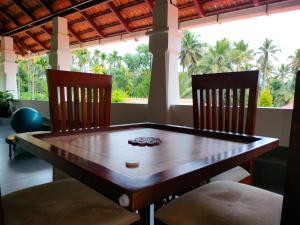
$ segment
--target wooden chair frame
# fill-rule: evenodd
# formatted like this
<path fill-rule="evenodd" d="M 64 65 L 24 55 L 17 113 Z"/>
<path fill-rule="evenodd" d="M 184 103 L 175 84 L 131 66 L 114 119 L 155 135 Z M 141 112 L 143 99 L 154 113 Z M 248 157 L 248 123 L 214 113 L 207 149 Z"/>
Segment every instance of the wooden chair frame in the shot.
<path fill-rule="evenodd" d="M 300 161 L 300 70 L 298 70 L 296 78 L 296 82 L 294 98 L 294 107 L 292 117 L 290 137 L 290 141 L 287 168 L 287 172 L 285 185 L 283 205 L 282 212 L 281 221 L 281 225 L 300 224 L 300 209 L 299 205 L 300 199 L 300 179 L 299 181 L 300 173 L 300 167 L 299 169 Z"/>
<path fill-rule="evenodd" d="M 218 130 L 220 131 L 244 133 L 249 135 L 253 135 L 255 131 L 256 111 L 257 104 L 258 84 L 259 71 L 247 71 L 243 72 L 218 73 L 216 74 L 192 75 L 193 108 L 194 128 L 199 129 Z M 248 102 L 245 102 L 246 91 L 249 89 Z"/>
<path fill-rule="evenodd" d="M 289 153 L 288 161 L 287 166 L 285 186 L 281 218 L 280 225 L 300 224 L 300 209 L 299 205 L 300 199 L 300 171 L 299 167 L 300 163 L 300 70 L 298 70 L 296 78 L 296 82 L 294 98 L 294 107 L 292 117 L 290 138 Z M 162 225 L 166 224 L 156 219 L 154 224 Z"/>
<path fill-rule="evenodd" d="M 112 77 L 109 75 L 104 75 L 76 72 L 72 72 L 56 70 L 47 70 L 47 75 L 49 94 L 49 100 L 50 112 L 52 127 L 52 132 L 64 132 L 82 129 L 90 129 L 96 127 L 110 126 L 110 116 Z"/>
<path fill-rule="evenodd" d="M 257 105 L 258 85 L 259 71 L 255 70 L 256 71 L 249 71 L 196 75 L 192 76 L 193 109 L 194 128 L 201 129 L 215 130 L 253 135 L 255 131 L 256 111 Z M 242 166 L 252 175 L 243 179 L 240 183 L 252 184 L 253 166 L 253 162 L 251 161 Z M 249 100 L 246 102 L 245 98 Z"/>

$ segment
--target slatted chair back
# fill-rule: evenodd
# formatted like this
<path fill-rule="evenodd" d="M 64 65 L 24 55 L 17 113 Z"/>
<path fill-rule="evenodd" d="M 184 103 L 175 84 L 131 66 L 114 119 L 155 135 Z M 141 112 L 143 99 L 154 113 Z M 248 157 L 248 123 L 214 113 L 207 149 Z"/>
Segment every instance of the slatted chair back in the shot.
<path fill-rule="evenodd" d="M 243 72 L 238 72 L 222 73 L 199 75 L 192 75 L 193 108 L 194 128 L 199 129 L 204 129 L 222 131 L 243 133 L 251 135 L 255 133 L 255 125 L 257 101 L 258 85 L 259 71 L 247 71 Z"/>
<path fill-rule="evenodd" d="M 112 79 L 110 75 L 103 75 L 77 72 L 73 72 L 54 70 L 47 70 L 47 75 L 49 96 L 50 114 L 52 126 L 52 132 L 65 132 L 83 129 L 84 130 L 99 127 L 110 126 L 111 95 Z"/>
<path fill-rule="evenodd" d="M 283 205 L 281 220 L 281 225 L 300 224 L 300 206 L 299 208 L 300 198 L 300 163 L 300 71 L 298 71 L 296 78 L 296 82 L 294 98 L 294 107 L 292 117 L 290 139 L 290 144 L 288 161 L 287 166 L 286 184 L 285 187 Z"/>

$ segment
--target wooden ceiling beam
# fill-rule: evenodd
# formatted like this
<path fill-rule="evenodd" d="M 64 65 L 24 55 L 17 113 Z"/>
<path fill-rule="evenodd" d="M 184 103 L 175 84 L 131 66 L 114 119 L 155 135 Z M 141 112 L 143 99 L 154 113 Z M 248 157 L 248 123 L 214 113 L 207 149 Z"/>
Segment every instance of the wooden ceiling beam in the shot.
<path fill-rule="evenodd" d="M 35 18 L 32 13 L 33 12 L 29 11 L 24 5 L 23 6 L 19 0 L 11 0 L 11 1 L 22 10 L 20 11 L 24 11 L 22 12 L 33 21 L 34 19 L 35 21 Z"/>
<path fill-rule="evenodd" d="M 5 18 L 14 23 L 14 25 L 18 26 L 19 25 L 21 24 L 13 17 L 9 14 L 2 8 L 0 8 L 0 12 Z"/>
<path fill-rule="evenodd" d="M 25 56 L 25 54 L 22 49 L 24 48 L 21 48 L 18 44 L 18 43 L 15 39 L 14 37 L 14 45 L 16 48 L 18 53 L 23 56 L 24 54 Z"/>
<path fill-rule="evenodd" d="M 16 36 L 13 37 L 14 41 L 15 41 L 19 44 L 21 45 L 22 49 L 23 50 L 25 50 L 26 51 L 24 55 L 27 54 L 28 51 L 33 52 L 32 49 L 31 49 L 26 45 L 24 41 L 20 39 Z M 23 52 L 25 51 L 21 51 Z"/>
<path fill-rule="evenodd" d="M 46 2 L 42 0 L 38 0 L 38 1 L 43 7 L 47 9 L 50 14 L 51 14 L 55 12 L 52 8 L 50 4 L 51 4 L 51 3 L 47 1 L 48 2 Z"/>
<path fill-rule="evenodd" d="M 152 13 L 153 13 L 153 6 L 154 8 L 153 1 L 151 0 L 144 0 L 146 4 L 149 8 Z"/>
<path fill-rule="evenodd" d="M 74 36 L 77 41 L 77 42 L 81 43 L 82 41 L 82 40 L 79 36 L 69 24 L 68 26 L 68 30 L 71 35 Z M 55 12 L 52 8 L 50 4 L 50 2 L 44 2 L 43 0 L 39 0 L 39 1 L 43 6 L 43 7 L 47 9 L 50 14 L 54 13 Z"/>
<path fill-rule="evenodd" d="M 260 6 L 260 0 L 252 0 L 253 3 L 255 7 Z"/>
<path fill-rule="evenodd" d="M 4 14 L 4 17 L 8 19 L 17 26 L 21 24 L 20 23 L 7 13 L 0 8 L 0 12 L 3 16 Z M 17 36 L 13 37 L 15 39 L 13 40 L 17 40 L 17 42 L 19 42 L 22 46 L 22 48 L 24 48 L 32 52 L 32 49 L 31 49 L 24 43 L 25 42 L 17 38 Z"/>
<path fill-rule="evenodd" d="M 74 39 L 78 40 L 76 41 L 80 43 L 84 41 L 80 38 L 80 37 L 78 33 L 75 32 L 73 28 L 69 25 L 68 24 L 68 29 L 70 34 L 76 38 Z"/>
<path fill-rule="evenodd" d="M 204 17 L 205 17 L 205 14 L 203 9 L 202 4 L 200 4 L 199 0 L 193 0 L 193 2 L 196 8 L 199 15 L 199 16 Z"/>
<path fill-rule="evenodd" d="M 49 50 L 49 48 L 37 38 L 34 34 L 29 31 L 24 32 L 31 38 L 44 49 L 47 50 Z"/>
<path fill-rule="evenodd" d="M 14 0 L 12 0 L 13 3 L 20 8 L 27 17 L 29 17 L 33 22 L 36 18 L 35 17 L 30 10 L 28 10 L 25 6 L 20 3 L 20 1 Z M 51 35 L 46 27 L 42 26 L 41 25 L 41 29 L 46 33 L 49 35 Z"/>
<path fill-rule="evenodd" d="M 119 11 L 113 3 L 114 2 L 109 2 L 108 5 L 112 12 L 118 19 L 126 30 L 128 32 L 132 32 L 132 30 L 126 22 L 125 19 L 124 19 Z"/>
<path fill-rule="evenodd" d="M 95 31 L 98 35 L 99 37 L 104 38 L 105 36 L 102 31 L 101 31 L 99 27 L 95 22 L 95 21 L 91 19 L 87 13 L 83 11 L 84 12 L 78 12 L 80 13 L 83 18 L 84 16 L 84 18 Z"/>
<path fill-rule="evenodd" d="M 62 9 L 58 11 L 53 11 L 53 13 L 44 17 L 37 19 L 36 20 L 23 25 L 15 29 L 6 32 L 2 34 L 8 36 L 16 34 L 32 28 L 38 26 L 43 25 L 49 22 L 55 17 L 59 16 L 62 17 L 78 12 L 78 10 L 83 11 L 95 6 L 104 3 L 106 3 L 110 0 L 84 0 L 86 1 L 79 2 L 76 4 L 72 6 Z M 40 4 L 46 4 L 42 0 L 38 0 L 42 3 Z M 47 8 L 47 3 L 46 6 Z"/>

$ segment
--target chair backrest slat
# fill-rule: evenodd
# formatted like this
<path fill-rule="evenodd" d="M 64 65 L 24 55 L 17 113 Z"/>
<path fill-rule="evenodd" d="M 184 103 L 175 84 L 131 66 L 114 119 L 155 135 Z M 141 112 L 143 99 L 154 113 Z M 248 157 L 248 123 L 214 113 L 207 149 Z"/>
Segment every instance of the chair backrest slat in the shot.
<path fill-rule="evenodd" d="M 294 107 L 292 117 L 290 139 L 290 144 L 288 161 L 287 166 L 286 184 L 285 187 L 283 205 L 281 219 L 281 225 L 300 224 L 300 209 L 299 205 L 300 201 L 300 167 L 299 169 L 300 161 L 300 71 L 297 72 L 296 82 L 294 98 Z"/>
<path fill-rule="evenodd" d="M 224 106 L 223 91 L 222 89 L 218 89 L 219 97 L 219 101 L 218 108 L 219 106 L 219 111 L 218 118 L 219 116 L 218 130 L 224 130 Z"/>
<path fill-rule="evenodd" d="M 73 103 L 72 96 L 72 87 L 67 87 L 67 103 L 68 111 L 67 109 L 68 113 L 68 130 L 73 130 L 73 122 L 74 121 L 73 114 L 73 106 L 72 101 Z"/>
<path fill-rule="evenodd" d="M 231 127 L 232 125 L 232 130 L 233 132 L 237 132 L 237 120 L 234 118 L 237 118 L 238 107 L 237 102 L 237 89 L 233 89 L 233 98 L 232 113 L 232 123 Z"/>
<path fill-rule="evenodd" d="M 207 129 L 211 129 L 211 105 L 210 90 L 208 89 L 205 90 L 206 102 L 206 126 L 209 128 Z"/>
<path fill-rule="evenodd" d="M 210 90 L 212 91 L 212 96 L 211 94 L 212 98 L 212 128 L 213 130 L 217 130 L 217 121 L 218 123 L 217 116 L 217 102 L 216 89 L 215 89 Z"/>
<path fill-rule="evenodd" d="M 236 132 L 250 134 L 254 134 L 255 128 L 256 109 L 258 89 L 258 83 L 259 71 L 247 71 L 243 72 L 220 73 L 216 74 L 194 75 L 193 74 L 192 79 L 193 103 L 194 127 L 202 129 L 215 130 L 230 132 Z M 245 103 L 245 98 L 249 100 Z"/>
<path fill-rule="evenodd" d="M 112 85 L 112 78 L 108 75 L 103 75 L 86 73 L 62 71 L 56 70 L 47 70 L 49 94 L 50 113 L 52 124 L 52 132 L 66 132 L 81 129 L 90 129 L 96 127 L 110 126 L 111 89 Z"/>
<path fill-rule="evenodd" d="M 244 130 L 244 124 L 245 120 L 244 116 L 245 112 L 245 90 L 243 87 L 241 90 L 240 88 L 239 107 L 239 119 L 238 124 L 239 122 L 238 127 L 238 133 L 242 133 L 246 132 Z"/>

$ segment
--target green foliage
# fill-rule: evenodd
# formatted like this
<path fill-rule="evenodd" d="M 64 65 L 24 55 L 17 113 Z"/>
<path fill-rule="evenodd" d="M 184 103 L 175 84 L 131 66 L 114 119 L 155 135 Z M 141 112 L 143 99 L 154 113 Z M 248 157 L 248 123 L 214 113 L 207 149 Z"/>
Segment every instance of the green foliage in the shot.
<path fill-rule="evenodd" d="M 191 98 L 192 96 L 191 78 L 191 77 L 187 75 L 188 74 L 184 72 L 180 72 L 179 75 L 179 80 L 180 96 L 182 98 Z"/>
<path fill-rule="evenodd" d="M 126 92 L 120 89 L 117 89 L 112 91 L 111 100 L 112 102 L 116 102 L 121 103 L 119 102 L 124 102 L 127 97 L 128 99 L 128 96 Z"/>
<path fill-rule="evenodd" d="M 139 98 L 147 98 L 149 94 L 150 86 L 150 82 L 151 74 L 150 70 L 144 70 L 146 71 L 142 72 L 140 76 L 136 77 L 135 78 L 133 82 L 134 82 L 135 89 L 132 95 L 133 96 L 135 96 Z"/>
<path fill-rule="evenodd" d="M 276 66 L 277 60 L 277 55 L 280 51 L 278 45 L 271 39 L 266 38 L 262 43 L 261 47 L 255 50 L 250 48 L 248 43 L 243 40 L 232 42 L 225 38 L 217 41 L 211 45 L 201 41 L 200 36 L 189 31 L 185 31 L 181 47 L 179 61 L 183 71 L 179 73 L 180 96 L 183 98 L 192 98 L 191 79 L 191 74 L 199 74 L 225 72 L 247 70 L 259 69 L 262 74 L 260 82 L 260 90 L 263 89 L 259 102 L 265 106 L 270 106 L 270 97 L 267 93 L 271 93 L 271 105 L 279 107 L 289 103 L 292 99 L 293 94 L 295 73 L 300 67 L 300 49 L 297 49 L 293 55 L 288 57 L 287 63 Z M 119 55 L 117 51 L 107 54 L 98 50 L 91 51 L 87 49 L 80 49 L 73 52 L 73 60 L 72 71 L 90 72 L 100 74 L 108 74 L 112 75 L 113 81 L 113 95 L 116 101 L 121 101 L 127 97 L 140 98 L 145 98 L 149 95 L 151 72 L 152 57 L 147 44 L 143 44 L 136 47 L 136 53 L 128 53 L 123 56 Z M 19 67 L 18 68 L 17 81 L 20 99 L 36 99 L 43 100 L 48 98 L 47 85 L 45 71 L 49 67 L 48 56 L 42 57 L 35 57 L 28 60 L 18 60 Z"/>
<path fill-rule="evenodd" d="M 20 99 L 33 100 L 48 100 L 48 94 L 46 76 L 46 71 L 49 67 L 49 60 L 47 55 L 39 57 L 35 57 L 28 59 L 22 59 L 17 61 L 18 65 L 17 79 L 18 93 Z"/>
<path fill-rule="evenodd" d="M 284 81 L 277 79 L 273 79 L 270 83 L 270 92 L 272 96 L 273 102 L 273 106 L 275 107 L 279 107 L 288 104 L 292 98 L 293 97 L 292 94 L 289 89 L 289 84 L 284 82 Z"/>
<path fill-rule="evenodd" d="M 9 91 L 0 91 L 0 107 L 6 108 L 4 107 L 9 107 L 11 101 L 13 100 L 13 96 L 11 92 Z"/>
<path fill-rule="evenodd" d="M 272 107 L 272 96 L 269 89 L 264 89 L 261 93 L 261 94 L 258 101 L 258 106 L 263 107 Z"/>

